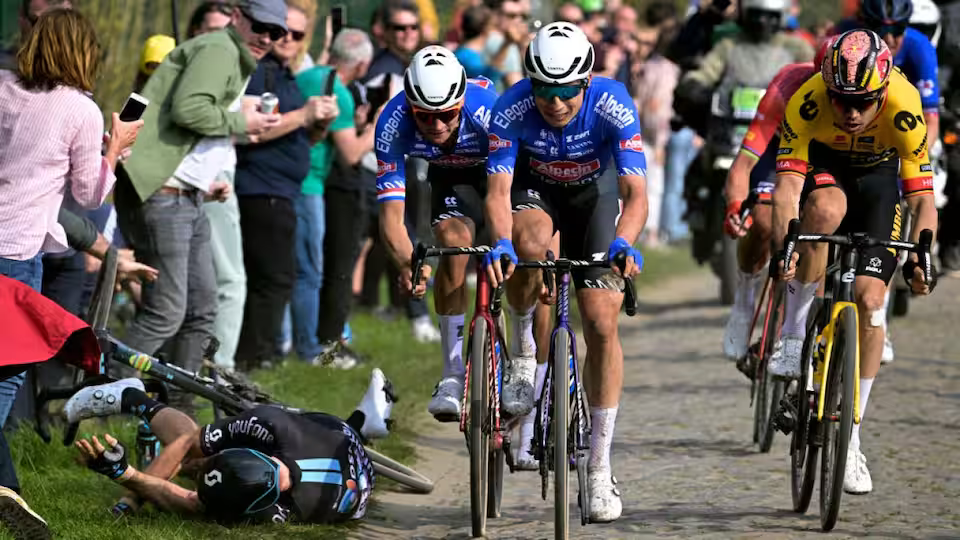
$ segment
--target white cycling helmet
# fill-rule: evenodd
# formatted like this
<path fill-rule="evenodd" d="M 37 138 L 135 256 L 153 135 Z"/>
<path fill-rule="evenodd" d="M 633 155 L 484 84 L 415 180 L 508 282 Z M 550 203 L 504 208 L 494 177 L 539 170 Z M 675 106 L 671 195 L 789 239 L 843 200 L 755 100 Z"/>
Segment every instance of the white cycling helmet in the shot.
<path fill-rule="evenodd" d="M 913 0 L 913 11 L 909 19 L 909 25 L 913 27 L 926 35 L 930 40 L 934 47 L 936 47 L 941 33 L 940 11 L 937 5 L 931 0 Z"/>
<path fill-rule="evenodd" d="M 441 46 L 432 45 L 423 48 L 414 55 L 404 75 L 404 89 L 407 101 L 416 108 L 429 111 L 438 111 L 448 109 L 455 106 L 463 100 L 467 83 L 465 71 L 451 50 Z"/>
<path fill-rule="evenodd" d="M 741 0 L 739 8 L 740 13 L 744 12 L 748 9 L 754 9 L 766 11 L 777 12 L 784 14 L 790 6 L 788 0 Z"/>
<path fill-rule="evenodd" d="M 528 46 L 524 60 L 524 65 L 529 78 L 549 84 L 564 84 L 585 79 L 590 76 L 594 63 L 594 52 L 593 47 L 582 30 L 576 25 L 566 22 L 553 22 L 541 28 Z"/>

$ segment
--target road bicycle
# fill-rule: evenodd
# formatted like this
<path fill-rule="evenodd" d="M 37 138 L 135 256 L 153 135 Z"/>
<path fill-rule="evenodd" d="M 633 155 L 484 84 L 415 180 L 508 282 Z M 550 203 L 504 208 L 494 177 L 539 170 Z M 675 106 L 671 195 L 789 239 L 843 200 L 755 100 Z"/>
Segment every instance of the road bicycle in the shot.
<path fill-rule="evenodd" d="M 834 247 L 830 254 L 823 298 L 816 303 L 808 320 L 806 335 L 802 348 L 801 377 L 790 384 L 775 420 L 778 429 L 791 436 L 791 488 L 794 511 L 803 513 L 808 509 L 814 487 L 818 454 L 822 451 L 820 462 L 820 512 L 821 528 L 825 531 L 832 530 L 838 518 L 848 449 L 853 425 L 859 423 L 859 380 L 860 376 L 859 313 L 854 298 L 854 285 L 859 257 L 865 249 L 879 246 L 916 253 L 928 281 L 932 275 L 930 252 L 933 231 L 922 230 L 917 243 L 872 238 L 864 233 L 851 233 L 843 235 L 799 234 L 800 221 L 795 219 L 790 222 L 784 245 L 784 261 L 790 261 L 797 242 L 824 242 Z"/>
<path fill-rule="evenodd" d="M 759 452 L 766 453 L 770 451 L 776 430 L 773 421 L 784 391 L 785 383 L 781 380 L 774 378 L 767 370 L 768 363 L 774 351 L 774 346 L 780 336 L 784 313 L 785 285 L 776 278 L 775 265 L 770 265 L 767 279 L 756 304 L 755 311 L 751 322 L 747 343 L 751 343 L 760 318 L 763 313 L 762 324 L 760 328 L 760 339 L 749 347 L 747 354 L 736 361 L 736 367 L 751 380 L 750 395 L 754 413 L 753 432 L 753 443 L 758 444 Z M 753 190 L 741 206 L 740 215 L 741 223 L 745 222 L 751 213 L 758 199 L 757 193 Z"/>
<path fill-rule="evenodd" d="M 111 335 L 107 327 L 115 283 L 117 261 L 115 252 L 111 250 L 105 258 L 94 294 L 89 322 L 97 337 L 102 352 L 101 361 L 96 373 L 86 373 L 78 371 L 74 385 L 54 388 L 34 388 L 36 399 L 35 430 L 47 444 L 52 440 L 49 427 L 51 422 L 48 405 L 50 401 L 67 399 L 83 388 L 115 381 L 109 374 L 111 364 L 126 366 L 148 376 L 144 381 L 147 391 L 156 394 L 161 401 L 168 401 L 167 385 L 173 385 L 184 391 L 209 400 L 227 415 L 235 415 L 259 405 L 271 405 L 293 413 L 305 412 L 301 409 L 285 405 L 240 376 L 227 373 L 209 364 L 212 376 L 191 372 L 130 348 Z M 365 445 L 366 451 L 374 465 L 376 473 L 395 481 L 418 493 L 430 493 L 434 486 L 430 479 L 411 468 L 405 466 Z M 156 439 L 150 431 L 141 425 L 138 431 L 137 449 L 150 448 Z M 64 445 L 72 445 L 77 433 L 79 422 L 67 425 L 63 440 Z M 219 345 L 215 338 L 210 338 L 205 345 L 203 355 L 206 361 L 212 358 Z M 144 456 L 138 455 L 138 462 L 142 465 Z"/>
<path fill-rule="evenodd" d="M 546 270 L 545 283 L 552 293 L 555 280 L 557 291 L 554 327 L 552 331 L 549 358 L 543 388 L 537 404 L 531 453 L 538 460 L 541 479 L 542 498 L 546 500 L 549 487 L 549 471 L 554 471 L 554 503 L 555 539 L 568 538 L 569 513 L 568 496 L 568 474 L 571 467 L 576 470 L 579 490 L 578 495 L 581 526 L 590 523 L 589 493 L 587 468 L 590 454 L 590 440 L 591 430 L 590 417 L 577 358 L 576 336 L 569 319 L 571 273 L 574 268 L 581 269 L 596 267 L 609 268 L 610 262 L 606 260 L 596 261 L 555 259 L 549 250 L 545 261 L 518 261 L 517 268 L 540 268 Z M 636 314 L 636 294 L 632 280 L 624 279 L 625 310 L 629 317 Z M 616 262 L 622 272 L 626 264 L 626 255 L 620 255 Z M 567 399 L 555 399 L 565 394 Z M 642 266 L 642 260 L 637 260 L 638 266 Z"/>
<path fill-rule="evenodd" d="M 464 433 L 470 457 L 471 524 L 473 537 L 484 537 L 487 518 L 500 518 L 505 461 L 512 473 L 514 468 L 510 451 L 510 431 L 513 425 L 501 412 L 501 396 L 504 367 L 509 361 L 505 339 L 506 334 L 503 320 L 501 299 L 503 287 L 492 288 L 482 264 L 482 258 L 491 248 L 487 246 L 467 247 L 429 247 L 419 243 L 415 249 L 412 263 L 413 283 L 419 283 L 426 258 L 444 256 L 472 255 L 476 257 L 477 279 L 474 314 L 469 326 L 466 344 L 465 365 L 466 371 L 460 417 L 452 420 L 459 420 L 460 430 Z"/>

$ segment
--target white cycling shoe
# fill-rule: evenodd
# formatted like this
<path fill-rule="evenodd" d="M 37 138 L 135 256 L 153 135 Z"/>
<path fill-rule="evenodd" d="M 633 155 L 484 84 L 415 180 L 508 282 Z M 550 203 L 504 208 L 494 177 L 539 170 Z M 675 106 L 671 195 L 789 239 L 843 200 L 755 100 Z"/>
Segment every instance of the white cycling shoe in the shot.
<path fill-rule="evenodd" d="M 539 470 L 539 462 L 530 452 L 532 444 L 533 428 L 533 423 L 524 422 L 517 430 L 517 435 L 514 439 L 515 443 L 512 446 L 514 470 L 529 471 L 534 471 Z"/>
<path fill-rule="evenodd" d="M 768 366 L 768 370 L 772 376 L 782 379 L 795 379 L 800 377 L 801 373 L 801 358 L 804 338 L 797 336 L 783 336 L 776 344 Z"/>
<path fill-rule="evenodd" d="M 145 390 L 143 383 L 139 378 L 126 378 L 111 383 L 83 388 L 71 397 L 64 407 L 63 413 L 69 423 L 75 422 L 96 417 L 103 417 L 121 414 L 121 400 L 123 391 L 129 388 L 135 388 L 141 391 Z"/>
<path fill-rule="evenodd" d="M 607 468 L 594 471 L 589 471 L 588 480 L 590 500 L 589 516 L 592 523 L 602 523 L 611 522 L 619 519 L 622 513 L 622 502 L 620 493 L 616 486 L 618 481 Z"/>
<path fill-rule="evenodd" d="M 534 356 L 528 357 L 515 357 L 510 359 L 509 365 L 504 374 L 501 398 L 501 407 L 503 411 L 516 417 L 524 416 L 532 410 L 535 402 L 534 389 L 536 370 L 536 360 Z"/>
<path fill-rule="evenodd" d="M 436 386 L 431 400 L 428 405 L 427 410 L 438 422 L 459 422 L 461 414 L 461 398 L 463 397 L 464 385 L 464 381 L 462 377 L 454 376 L 442 378 Z"/>
<path fill-rule="evenodd" d="M 844 477 L 844 491 L 851 494 L 866 494 L 872 492 L 872 479 L 869 471 L 866 465 L 866 460 L 864 454 L 857 448 L 850 447 L 848 451 Z"/>
<path fill-rule="evenodd" d="M 724 355 L 730 360 L 736 361 L 746 356 L 748 349 L 748 336 L 753 316 L 752 313 L 744 313 L 734 307 L 731 312 L 726 327 L 724 335 L 723 348 Z"/>
<path fill-rule="evenodd" d="M 396 400 L 392 385 L 379 368 L 374 368 L 371 375 L 371 379 L 366 393 L 357 408 L 365 417 L 361 431 L 361 435 L 368 439 L 385 438 L 389 433 L 388 425 L 393 404 Z"/>
<path fill-rule="evenodd" d="M 886 333 L 882 351 L 881 362 L 883 364 L 888 364 L 893 362 L 895 355 L 893 346 L 889 336 L 889 332 Z"/>
<path fill-rule="evenodd" d="M 412 331 L 415 340 L 420 343 L 431 343 L 440 342 L 442 337 L 440 331 L 433 323 L 428 315 L 424 315 L 414 320 L 412 324 Z"/>

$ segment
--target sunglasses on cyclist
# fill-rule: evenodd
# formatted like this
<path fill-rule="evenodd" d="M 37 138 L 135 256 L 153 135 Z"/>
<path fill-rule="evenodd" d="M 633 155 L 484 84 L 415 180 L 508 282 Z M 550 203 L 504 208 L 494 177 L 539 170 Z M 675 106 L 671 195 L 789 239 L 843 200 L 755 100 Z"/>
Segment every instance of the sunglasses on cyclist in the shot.
<path fill-rule="evenodd" d="M 907 25 L 903 24 L 885 24 L 877 26 L 874 30 L 881 38 L 889 34 L 897 38 L 903 35 L 907 29 Z"/>
<path fill-rule="evenodd" d="M 575 85 L 559 85 L 533 84 L 533 93 L 535 97 L 550 101 L 554 98 L 558 98 L 562 101 L 567 101 L 576 98 L 586 87 L 586 81 Z"/>
<path fill-rule="evenodd" d="M 828 96 L 834 103 L 843 108 L 849 110 L 854 109 L 861 112 L 868 109 L 879 101 L 882 96 L 882 91 L 874 92 L 867 94 L 856 94 L 858 95 L 843 94 L 833 91 L 828 91 Z"/>
<path fill-rule="evenodd" d="M 428 111 L 414 108 L 413 110 L 415 118 L 420 122 L 424 124 L 431 125 L 437 120 L 444 124 L 448 124 L 459 116 L 462 106 L 439 111 Z"/>
<path fill-rule="evenodd" d="M 243 10 L 240 12 L 251 22 L 251 31 L 255 34 L 260 35 L 269 34 L 271 41 L 278 41 L 286 35 L 287 31 L 278 26 L 265 23 L 254 19 L 250 14 Z"/>

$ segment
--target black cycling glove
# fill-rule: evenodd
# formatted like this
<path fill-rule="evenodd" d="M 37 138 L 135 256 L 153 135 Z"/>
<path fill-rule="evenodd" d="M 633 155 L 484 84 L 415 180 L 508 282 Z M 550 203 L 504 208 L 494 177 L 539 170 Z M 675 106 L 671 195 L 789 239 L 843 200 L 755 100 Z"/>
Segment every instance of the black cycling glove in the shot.
<path fill-rule="evenodd" d="M 107 446 L 104 452 L 99 455 L 88 463 L 88 468 L 113 480 L 117 479 L 125 473 L 129 467 L 126 457 L 127 452 L 123 444 L 118 441 L 113 447 Z"/>

